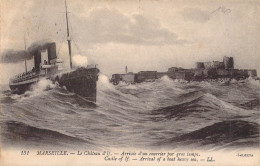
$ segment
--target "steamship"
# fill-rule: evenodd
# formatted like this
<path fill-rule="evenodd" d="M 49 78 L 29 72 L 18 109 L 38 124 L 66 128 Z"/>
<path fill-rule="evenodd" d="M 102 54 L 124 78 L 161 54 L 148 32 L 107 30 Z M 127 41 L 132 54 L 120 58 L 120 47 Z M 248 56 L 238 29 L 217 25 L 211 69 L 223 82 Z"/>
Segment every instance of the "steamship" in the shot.
<path fill-rule="evenodd" d="M 63 69 L 62 65 L 63 61 L 57 58 L 56 51 L 56 43 L 47 43 L 28 52 L 33 56 L 34 66 L 30 71 L 27 71 L 26 61 L 25 59 L 25 64 L 26 72 L 17 75 L 10 79 L 9 84 L 10 88 L 13 93 L 21 94 L 28 90 L 32 84 L 38 83 L 41 79 L 49 79 L 60 86 L 65 87 L 68 91 L 73 92 L 78 95 L 79 95 L 88 101 L 92 102 L 96 102 L 96 93 L 97 89 L 96 86 L 98 78 L 99 69 L 94 65 L 89 65 L 86 67 L 82 67 L 74 69 L 72 65 L 71 50 L 71 42 L 70 38 L 68 22 L 67 5 L 65 0 L 66 14 L 67 32 L 68 52 L 69 50 L 70 65 L 70 71 L 66 73 Z"/>

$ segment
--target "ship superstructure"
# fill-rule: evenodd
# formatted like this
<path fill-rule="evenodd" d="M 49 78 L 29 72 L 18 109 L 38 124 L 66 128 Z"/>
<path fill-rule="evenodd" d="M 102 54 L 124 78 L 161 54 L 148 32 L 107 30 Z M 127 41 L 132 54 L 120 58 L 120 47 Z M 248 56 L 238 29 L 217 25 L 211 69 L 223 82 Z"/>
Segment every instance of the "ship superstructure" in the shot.
<path fill-rule="evenodd" d="M 32 69 L 28 71 L 26 64 L 26 59 L 25 62 L 26 72 L 19 74 L 12 78 L 9 82 L 10 89 L 15 93 L 21 94 L 28 90 L 32 84 L 37 83 L 41 78 L 53 80 L 51 81 L 58 83 L 61 87 L 65 87 L 69 91 L 74 92 L 74 93 L 83 97 L 88 101 L 92 102 L 96 102 L 96 84 L 98 77 L 99 69 L 94 65 L 89 65 L 85 67 L 73 68 L 72 64 L 71 45 L 69 30 L 67 7 L 66 0 L 65 1 L 66 12 L 67 34 L 67 38 L 69 54 L 70 70 L 71 71 L 67 72 L 63 71 L 63 64 L 62 66 L 63 61 L 57 58 L 56 51 L 56 43 L 48 43 L 34 49 L 29 52 L 34 58 L 34 65 Z"/>
<path fill-rule="evenodd" d="M 62 65 L 58 60 L 59 63 L 57 63 L 56 48 L 56 44 L 54 43 L 48 43 L 32 51 L 28 53 L 31 54 L 33 58 L 33 68 L 29 70 L 28 70 L 26 66 L 26 71 L 23 73 L 17 75 L 10 79 L 9 83 L 10 89 L 14 92 L 19 94 L 23 93 L 27 90 L 29 89 L 30 85 L 31 85 L 37 82 L 42 78 L 48 78 L 59 71 L 59 66 Z"/>

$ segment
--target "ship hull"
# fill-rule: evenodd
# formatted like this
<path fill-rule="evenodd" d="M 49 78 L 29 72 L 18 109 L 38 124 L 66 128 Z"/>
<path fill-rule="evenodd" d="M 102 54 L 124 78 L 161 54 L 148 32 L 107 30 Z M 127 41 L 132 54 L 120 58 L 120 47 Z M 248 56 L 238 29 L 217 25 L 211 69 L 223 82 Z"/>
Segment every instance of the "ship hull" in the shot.
<path fill-rule="evenodd" d="M 87 101 L 92 102 L 96 102 L 97 92 L 97 85 L 99 69 L 95 68 L 86 68 L 82 67 L 70 72 L 64 73 L 59 73 L 44 77 L 47 79 L 49 79 L 53 81 L 53 83 L 57 83 L 61 86 L 59 87 L 64 87 L 69 91 L 74 93 L 82 97 Z M 12 91 L 12 93 L 21 94 L 30 89 L 31 86 L 39 81 L 39 75 L 38 77 L 34 77 L 31 79 L 29 79 L 13 83 L 10 83 L 9 86 Z"/>
<path fill-rule="evenodd" d="M 67 73 L 57 75 L 53 78 L 52 79 L 53 81 L 58 83 L 61 87 L 64 87 L 69 91 L 79 95 L 88 101 L 92 102 L 96 102 L 97 90 L 97 84 L 99 69 L 95 68 L 78 68 L 77 70 Z"/>
<path fill-rule="evenodd" d="M 30 80 L 26 80 L 28 81 L 21 82 L 18 84 L 10 84 L 9 86 L 12 92 L 13 93 L 18 94 L 22 94 L 26 92 L 26 91 L 30 89 L 31 85 L 32 85 L 38 82 L 38 79 L 34 79 Z"/>

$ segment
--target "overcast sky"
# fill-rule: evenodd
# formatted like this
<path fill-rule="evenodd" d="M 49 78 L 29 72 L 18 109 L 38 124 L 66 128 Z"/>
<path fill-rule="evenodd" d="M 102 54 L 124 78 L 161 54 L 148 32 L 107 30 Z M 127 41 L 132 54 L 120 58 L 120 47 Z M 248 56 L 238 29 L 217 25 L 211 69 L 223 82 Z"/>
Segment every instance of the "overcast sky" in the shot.
<path fill-rule="evenodd" d="M 260 3 L 256 1 L 234 1 L 230 0 L 220 1 L 209 1 L 203 0 L 199 1 L 151 0 L 73 0 L 67 0 L 71 34 L 73 55 L 79 54 L 82 56 L 87 56 L 89 63 L 94 63 L 98 65 L 102 73 L 110 77 L 112 73 L 123 73 L 126 65 L 129 71 L 137 72 L 143 70 L 149 70 L 166 71 L 169 67 L 176 66 L 188 68 L 193 68 L 196 61 L 222 61 L 223 56 L 233 56 L 235 61 L 235 68 L 260 69 Z M 1 53 L 8 49 L 19 50 L 24 50 L 24 36 L 25 36 L 27 47 L 34 42 L 41 40 L 50 40 L 57 42 L 57 55 L 65 61 L 65 66 L 68 66 L 68 58 L 66 36 L 65 9 L 64 0 L 1 0 L 1 44 Z M 1 63 L 1 83 L 8 83 L 9 77 L 24 71 L 24 62 L 18 63 Z"/>

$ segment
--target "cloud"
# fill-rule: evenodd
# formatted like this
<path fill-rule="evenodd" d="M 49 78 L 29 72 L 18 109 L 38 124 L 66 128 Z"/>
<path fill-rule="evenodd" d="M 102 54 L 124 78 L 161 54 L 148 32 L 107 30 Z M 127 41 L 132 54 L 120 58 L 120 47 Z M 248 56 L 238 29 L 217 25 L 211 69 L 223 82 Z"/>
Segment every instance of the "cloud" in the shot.
<path fill-rule="evenodd" d="M 185 20 L 193 21 L 194 22 L 203 23 L 207 22 L 210 18 L 210 12 L 203 10 L 202 10 L 198 8 L 184 8 L 181 13 Z"/>
<path fill-rule="evenodd" d="M 168 29 L 163 27 L 158 20 L 142 15 L 138 14 L 134 14 L 127 16 L 116 10 L 108 8 L 96 8 L 90 12 L 87 16 L 83 17 L 76 17 L 75 23 L 80 22 L 78 25 L 74 25 L 73 28 L 76 27 L 76 31 L 79 31 L 81 35 L 81 39 L 83 43 L 93 44 L 112 43 L 120 43 L 138 45 L 162 45 L 183 44 L 187 42 L 178 38 L 178 35 Z"/>

